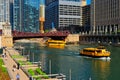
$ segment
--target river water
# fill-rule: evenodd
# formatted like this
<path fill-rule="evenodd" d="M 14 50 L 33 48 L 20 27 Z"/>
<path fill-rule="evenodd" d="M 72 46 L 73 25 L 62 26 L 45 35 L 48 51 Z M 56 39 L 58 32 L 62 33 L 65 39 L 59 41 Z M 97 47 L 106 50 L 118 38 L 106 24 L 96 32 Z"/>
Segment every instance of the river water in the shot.
<path fill-rule="evenodd" d="M 76 46 L 72 45 L 71 46 L 67 46 L 63 49 L 58 49 L 45 47 L 41 47 L 39 44 L 35 43 L 15 43 L 15 47 L 16 46 L 20 45 L 24 47 L 24 48 L 23 52 L 25 56 L 25 54 L 29 54 L 30 56 L 30 61 L 41 61 L 42 67 L 43 70 L 47 73 L 53 73 L 51 74 L 61 73 L 67 76 L 67 80 L 70 80 L 70 76 L 72 80 L 120 80 L 120 47 L 106 46 L 106 47 L 111 53 L 110 60 L 104 60 L 89 58 L 80 56 L 78 51 L 85 47 L 94 47 L 97 45 L 80 45 Z"/>

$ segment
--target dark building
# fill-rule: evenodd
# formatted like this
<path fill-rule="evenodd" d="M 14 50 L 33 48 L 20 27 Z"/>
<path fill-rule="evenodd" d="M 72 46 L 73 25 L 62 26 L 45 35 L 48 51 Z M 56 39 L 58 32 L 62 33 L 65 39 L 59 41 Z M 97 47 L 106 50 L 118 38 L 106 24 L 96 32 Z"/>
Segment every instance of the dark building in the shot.
<path fill-rule="evenodd" d="M 120 29 L 120 5 L 119 7 L 120 3 L 120 0 L 92 0 L 91 5 L 91 27 L 92 25 L 91 30 L 93 33 L 102 34 L 116 34 Z"/>
<path fill-rule="evenodd" d="M 13 2 L 14 1 L 10 0 L 10 23 L 12 27 L 12 31 L 13 29 Z"/>
<path fill-rule="evenodd" d="M 84 28 L 84 32 L 87 32 L 85 31 L 89 32 L 90 30 L 90 5 L 85 5 L 87 6 L 83 6 L 82 9 L 82 25 Z"/>

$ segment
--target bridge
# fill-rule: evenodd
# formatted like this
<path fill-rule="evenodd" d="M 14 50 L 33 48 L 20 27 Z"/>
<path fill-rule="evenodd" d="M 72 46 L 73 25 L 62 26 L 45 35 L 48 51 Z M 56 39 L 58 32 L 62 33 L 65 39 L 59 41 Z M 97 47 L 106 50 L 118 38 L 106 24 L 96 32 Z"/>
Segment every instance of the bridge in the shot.
<path fill-rule="evenodd" d="M 71 33 L 68 31 L 55 31 L 43 33 L 37 33 L 25 32 L 13 31 L 12 34 L 13 34 L 13 38 L 14 40 L 26 38 L 39 38 L 48 37 L 53 39 L 57 39 L 62 40 L 60 39 L 64 39 Z M 120 35 L 116 34 L 118 35 L 113 34 L 115 35 L 109 35 L 111 34 L 107 35 L 103 34 L 105 35 L 95 35 L 97 34 L 93 35 L 92 34 L 82 35 L 78 34 L 79 36 L 79 41 L 83 43 L 84 42 L 95 42 L 100 43 L 98 42 L 102 43 L 100 42 L 104 43 L 103 42 L 107 43 L 111 42 L 109 43 L 119 43 L 120 41 Z M 72 41 L 74 37 L 72 36 L 71 36 L 70 41 L 72 38 Z"/>
<path fill-rule="evenodd" d="M 69 35 L 71 33 L 68 31 L 55 31 L 43 33 L 38 33 L 26 32 L 12 31 L 12 35 L 14 40 L 18 39 L 29 38 L 38 38 L 49 37 L 53 39 L 63 39 Z"/>

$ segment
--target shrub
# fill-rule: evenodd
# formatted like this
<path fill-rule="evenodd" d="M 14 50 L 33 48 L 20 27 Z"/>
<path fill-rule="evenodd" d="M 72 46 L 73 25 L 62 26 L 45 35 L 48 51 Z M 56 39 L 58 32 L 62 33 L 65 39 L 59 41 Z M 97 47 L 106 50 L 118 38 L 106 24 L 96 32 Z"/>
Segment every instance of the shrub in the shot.
<path fill-rule="evenodd" d="M 20 60 L 17 62 L 21 65 L 27 65 L 25 64 L 30 65 L 32 64 L 32 63 L 28 61 L 22 61 Z"/>
<path fill-rule="evenodd" d="M 37 68 L 36 71 L 38 74 L 43 75 L 44 75 L 43 78 L 48 79 L 49 78 L 46 73 L 45 73 L 39 68 Z"/>
<path fill-rule="evenodd" d="M 2 72 L 7 72 L 7 69 L 3 66 L 4 64 L 2 59 L 0 59 L 0 67 L 2 70 Z"/>
<path fill-rule="evenodd" d="M 12 55 L 12 58 L 23 58 L 23 56 L 19 55 Z"/>
<path fill-rule="evenodd" d="M 33 70 L 31 69 L 29 69 L 28 72 L 31 76 L 34 76 L 35 74 Z"/>

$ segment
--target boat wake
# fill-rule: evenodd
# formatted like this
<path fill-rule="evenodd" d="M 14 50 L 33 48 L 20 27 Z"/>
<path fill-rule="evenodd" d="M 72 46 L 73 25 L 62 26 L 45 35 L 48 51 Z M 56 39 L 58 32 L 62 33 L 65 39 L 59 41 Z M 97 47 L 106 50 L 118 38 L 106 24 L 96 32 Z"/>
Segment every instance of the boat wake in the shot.
<path fill-rule="evenodd" d="M 82 56 L 80 57 L 87 58 L 100 60 L 109 61 L 112 59 L 109 57 L 104 57 L 98 58 L 94 58 L 86 56 Z"/>

